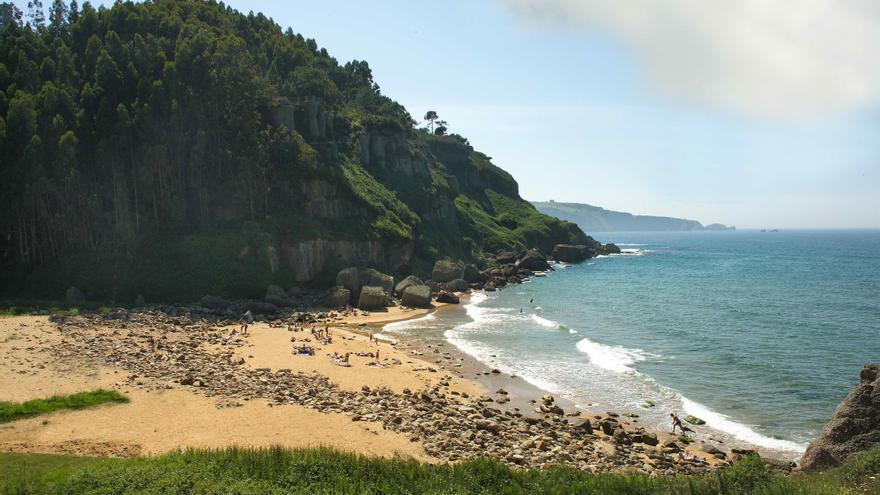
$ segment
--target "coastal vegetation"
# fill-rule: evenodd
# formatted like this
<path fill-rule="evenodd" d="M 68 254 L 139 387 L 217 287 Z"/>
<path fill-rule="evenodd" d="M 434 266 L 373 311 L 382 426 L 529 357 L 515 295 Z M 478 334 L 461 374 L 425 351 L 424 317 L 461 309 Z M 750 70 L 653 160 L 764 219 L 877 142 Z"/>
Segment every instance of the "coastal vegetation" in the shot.
<path fill-rule="evenodd" d="M 115 391 L 96 389 L 98 390 L 67 395 L 57 395 L 44 399 L 35 399 L 20 403 L 0 402 L 0 424 L 63 410 L 77 410 L 96 406 L 107 403 L 125 403 L 129 401 L 127 397 Z"/>
<path fill-rule="evenodd" d="M 36 1 L 23 14 L 11 2 L 0 5 L 0 207 L 0 293 L 29 297 L 58 297 L 72 284 L 93 300 L 133 301 L 139 294 L 152 301 L 192 300 L 208 293 L 244 297 L 260 296 L 268 285 L 312 284 L 325 287 L 341 266 L 368 265 L 397 274 L 427 274 L 436 258 L 451 257 L 464 261 L 513 246 L 538 247 L 548 253 L 556 243 L 587 244 L 587 237 L 574 225 L 542 214 L 520 198 L 516 181 L 461 136 L 447 133 L 449 124 L 430 112 L 427 126 L 419 126 L 404 107 L 381 92 L 366 61 L 339 62 L 313 40 L 282 27 L 261 13 L 241 13 L 220 2 L 158 0 L 146 2 L 115 2 L 110 8 L 54 1 L 46 16 Z"/>
<path fill-rule="evenodd" d="M 272 448 L 255 450 L 231 448 L 217 451 L 195 450 L 149 458 L 119 459 L 75 458 L 46 455 L 0 454 L 0 494 L 52 494 L 145 493 L 189 494 L 233 493 L 248 494 L 350 493 L 539 494 L 750 494 L 847 494 L 880 493 L 880 451 L 879 447 L 853 457 L 843 466 L 815 474 L 780 475 L 769 471 L 758 457 L 747 457 L 725 470 L 703 475 L 651 477 L 639 474 L 590 473 L 562 467 L 545 470 L 515 470 L 488 459 L 471 460 L 452 465 L 425 464 L 414 460 L 373 458 L 323 449 L 292 449 Z"/>

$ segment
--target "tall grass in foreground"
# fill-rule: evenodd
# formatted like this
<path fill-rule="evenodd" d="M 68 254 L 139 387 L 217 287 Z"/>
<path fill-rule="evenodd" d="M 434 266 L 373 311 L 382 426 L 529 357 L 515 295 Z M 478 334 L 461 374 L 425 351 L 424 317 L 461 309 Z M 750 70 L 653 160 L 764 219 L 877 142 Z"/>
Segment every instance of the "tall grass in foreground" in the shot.
<path fill-rule="evenodd" d="M 81 409 L 91 407 L 110 402 L 121 403 L 129 402 L 128 398 L 118 392 L 100 389 L 88 392 L 83 392 L 65 396 L 58 395 L 45 399 L 37 399 L 20 403 L 0 402 L 0 424 L 65 409 Z"/>
<path fill-rule="evenodd" d="M 880 470 L 880 451 L 879 447 L 853 459 L 844 466 L 821 473 L 784 476 L 768 472 L 759 458 L 747 458 L 720 472 L 696 476 L 652 477 L 642 475 L 592 474 L 562 467 L 545 470 L 513 470 L 499 463 L 484 459 L 469 461 L 450 466 L 425 464 L 414 460 L 371 458 L 324 449 L 230 449 L 215 451 L 200 450 L 169 454 L 153 458 L 92 460 L 72 468 L 68 463 L 53 468 L 52 461 L 69 462 L 67 457 L 0 454 L 0 495 L 57 494 L 269 494 L 656 494 L 837 494 L 880 493 L 876 478 Z"/>

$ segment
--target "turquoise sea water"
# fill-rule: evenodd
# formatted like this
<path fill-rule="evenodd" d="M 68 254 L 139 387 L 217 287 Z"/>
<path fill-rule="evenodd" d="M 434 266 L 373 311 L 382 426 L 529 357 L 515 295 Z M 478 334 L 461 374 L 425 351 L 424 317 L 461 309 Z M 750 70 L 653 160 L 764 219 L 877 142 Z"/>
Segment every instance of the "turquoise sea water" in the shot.
<path fill-rule="evenodd" d="M 666 426 L 669 411 L 697 415 L 709 423 L 700 435 L 797 454 L 819 432 L 839 402 L 857 382 L 858 371 L 864 363 L 880 361 L 880 231 L 739 231 L 735 232 L 611 233 L 595 236 L 603 242 L 616 242 L 626 253 L 561 268 L 549 275 L 499 292 L 473 295 L 465 316 L 438 317 L 393 325 L 387 330 L 400 333 L 439 332 L 460 349 L 503 371 L 517 374 L 539 386 L 570 399 L 585 409 L 637 411 L 645 422 Z M 657 406 L 645 407 L 646 400 Z"/>

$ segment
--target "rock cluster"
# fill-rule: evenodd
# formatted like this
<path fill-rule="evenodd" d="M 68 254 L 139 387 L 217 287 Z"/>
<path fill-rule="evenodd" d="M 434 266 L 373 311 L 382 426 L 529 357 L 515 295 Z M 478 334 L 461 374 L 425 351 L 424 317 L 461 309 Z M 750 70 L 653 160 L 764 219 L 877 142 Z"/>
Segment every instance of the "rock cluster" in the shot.
<path fill-rule="evenodd" d="M 218 399 L 218 407 L 236 406 L 247 400 L 266 399 L 273 405 L 294 404 L 325 412 L 336 412 L 350 415 L 353 421 L 373 421 L 422 443 L 427 453 L 440 460 L 451 461 L 488 456 L 510 465 L 529 467 L 547 467 L 560 463 L 587 470 L 635 471 L 649 473 L 699 473 L 711 468 L 704 460 L 677 456 L 681 448 L 672 441 L 660 446 L 656 436 L 610 415 L 572 422 L 551 396 L 545 396 L 535 416 L 495 408 L 496 401 L 489 397 L 466 400 L 448 390 L 448 381 L 442 380 L 434 387 L 418 391 L 405 390 L 400 395 L 384 388 L 372 389 L 366 386 L 358 393 L 341 390 L 324 376 L 287 370 L 251 369 L 243 366 L 243 359 L 233 359 L 235 349 L 247 342 L 218 327 L 234 321 L 213 316 L 210 311 L 199 306 L 134 312 L 115 311 L 105 315 L 91 314 L 54 317 L 64 338 L 53 351 L 61 359 L 71 362 L 90 361 L 118 367 L 128 371 L 131 385 L 146 388 L 183 388 Z M 317 322 L 322 315 L 290 313 L 285 318 Z"/>
<path fill-rule="evenodd" d="M 801 460 L 801 467 L 805 470 L 820 469 L 837 465 L 856 452 L 867 450 L 876 445 L 880 445 L 880 364 L 866 365 L 860 373 L 860 382 L 836 409 L 831 420 L 825 427 L 819 437 L 810 444 Z"/>

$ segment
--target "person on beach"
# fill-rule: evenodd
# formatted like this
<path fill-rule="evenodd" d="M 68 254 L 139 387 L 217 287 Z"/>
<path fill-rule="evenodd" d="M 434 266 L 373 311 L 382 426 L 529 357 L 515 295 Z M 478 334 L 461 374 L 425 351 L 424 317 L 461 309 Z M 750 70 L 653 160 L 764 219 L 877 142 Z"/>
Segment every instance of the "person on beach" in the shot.
<path fill-rule="evenodd" d="M 673 423 L 672 432 L 674 435 L 676 427 L 680 429 L 681 434 L 685 434 L 686 430 L 686 429 L 683 425 L 679 417 L 674 413 L 670 413 L 671 418 Z"/>

